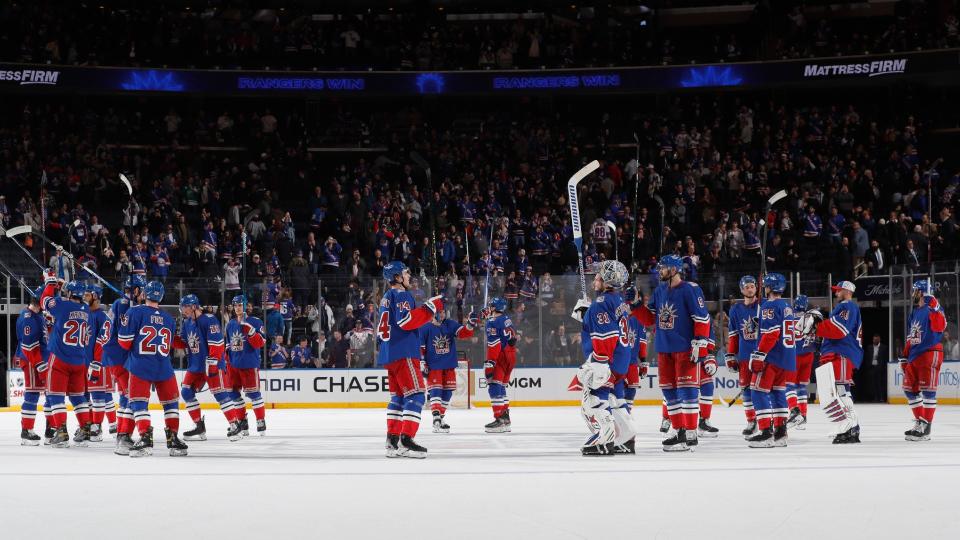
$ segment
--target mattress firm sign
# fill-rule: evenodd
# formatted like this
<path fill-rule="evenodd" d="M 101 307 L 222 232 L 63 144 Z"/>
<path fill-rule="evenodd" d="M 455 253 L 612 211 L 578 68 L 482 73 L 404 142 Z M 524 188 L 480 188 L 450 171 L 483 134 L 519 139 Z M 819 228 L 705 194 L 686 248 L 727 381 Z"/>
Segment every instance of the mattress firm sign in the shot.
<path fill-rule="evenodd" d="M 897 59 L 877 60 L 869 62 L 833 64 L 808 64 L 804 66 L 803 78 L 819 78 L 839 76 L 861 76 L 872 77 L 906 73 L 908 58 L 898 58 Z"/>

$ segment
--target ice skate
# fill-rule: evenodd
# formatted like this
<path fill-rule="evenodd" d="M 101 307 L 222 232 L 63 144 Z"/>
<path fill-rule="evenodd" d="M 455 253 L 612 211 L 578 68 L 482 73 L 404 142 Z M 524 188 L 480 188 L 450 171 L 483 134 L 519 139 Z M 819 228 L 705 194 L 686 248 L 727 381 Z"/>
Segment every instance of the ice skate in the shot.
<path fill-rule="evenodd" d="M 75 432 L 73 440 L 76 446 L 81 447 L 85 447 L 89 446 L 90 437 L 89 424 L 77 428 Z"/>
<path fill-rule="evenodd" d="M 773 447 L 787 447 L 787 426 L 785 425 L 774 427 L 774 434 Z"/>
<path fill-rule="evenodd" d="M 248 419 L 245 413 L 241 420 L 239 420 L 239 424 L 242 437 L 249 437 L 249 426 Z"/>
<path fill-rule="evenodd" d="M 55 448 L 65 448 L 69 447 L 69 442 L 70 438 L 65 426 L 60 426 L 54 433 L 51 441 L 51 445 Z"/>
<path fill-rule="evenodd" d="M 774 446 L 774 436 L 772 428 L 765 428 L 767 429 L 760 430 L 756 433 L 747 438 L 749 448 L 769 448 Z"/>
<path fill-rule="evenodd" d="M 684 430 L 686 435 L 686 444 L 689 450 L 694 450 L 698 443 L 697 430 Z"/>
<path fill-rule="evenodd" d="M 913 442 L 930 440 L 930 436 L 931 427 L 929 423 L 922 419 L 916 419 L 913 428 L 905 433 L 905 439 Z"/>
<path fill-rule="evenodd" d="M 22 429 L 20 437 L 21 437 L 21 446 L 40 446 L 41 437 L 32 430 Z"/>
<path fill-rule="evenodd" d="M 258 436 L 262 436 L 261 437 L 265 436 L 266 428 L 266 426 L 265 419 L 260 419 L 256 420 L 256 426 Z"/>
<path fill-rule="evenodd" d="M 388 435 L 386 439 L 385 447 L 386 453 L 386 457 L 393 458 L 400 457 L 399 450 L 399 435 Z"/>
<path fill-rule="evenodd" d="M 668 433 L 669 437 L 662 442 L 664 452 L 681 452 L 690 450 L 687 445 L 687 439 L 686 430 L 682 429 L 672 432 L 672 436 Z"/>
<path fill-rule="evenodd" d="M 445 426 L 443 422 L 442 417 L 438 410 L 433 413 L 432 428 L 433 433 L 449 433 L 449 426 Z"/>
<path fill-rule="evenodd" d="M 849 444 L 860 443 L 859 435 L 860 430 L 858 425 L 852 427 L 846 431 L 837 434 L 833 440 L 833 444 Z"/>
<path fill-rule="evenodd" d="M 130 454 L 130 451 L 134 444 L 133 440 L 129 434 L 118 434 L 116 441 L 116 447 L 114 453 L 118 455 L 122 455 L 126 456 Z"/>
<path fill-rule="evenodd" d="M 405 457 L 417 459 L 424 459 L 427 455 L 427 449 L 417 444 L 413 438 L 407 435 L 401 435 L 400 439 L 398 455 Z"/>
<path fill-rule="evenodd" d="M 111 435 L 116 435 L 118 430 L 117 425 L 116 423 L 110 423 L 108 427 L 108 433 Z"/>
<path fill-rule="evenodd" d="M 227 435 L 227 439 L 232 442 L 236 442 L 242 438 L 242 435 L 240 425 L 238 422 L 231 422 L 228 426 Z"/>
<path fill-rule="evenodd" d="M 799 407 L 794 407 L 796 408 L 791 409 L 789 417 L 786 424 L 788 429 L 796 428 L 801 430 L 805 429 L 804 425 L 805 425 L 807 421 L 806 416 L 801 414 Z"/>
<path fill-rule="evenodd" d="M 742 430 L 742 434 L 745 440 L 747 440 L 757 432 L 757 424 L 755 420 L 748 422 L 746 427 Z"/>
<path fill-rule="evenodd" d="M 636 454 L 635 443 L 635 439 L 632 438 L 619 445 L 615 445 L 614 450 L 615 454 Z"/>
<path fill-rule="evenodd" d="M 698 425 L 697 436 L 704 438 L 718 438 L 719 429 L 713 426 L 709 419 L 700 418 Z"/>
<path fill-rule="evenodd" d="M 203 441 L 207 440 L 205 425 L 205 417 L 201 417 L 194 428 L 188 431 L 184 432 L 184 436 L 183 439 L 187 441 Z"/>
<path fill-rule="evenodd" d="M 98 424 L 91 424 L 89 427 L 89 441 L 94 442 L 102 442 L 103 438 L 102 427 Z"/>
<path fill-rule="evenodd" d="M 501 416 L 490 423 L 489 423 L 484 426 L 486 433 L 504 433 L 510 431 L 510 427 L 504 421 Z"/>
<path fill-rule="evenodd" d="M 186 456 L 188 455 L 188 447 L 179 437 L 177 433 L 168 428 L 165 431 L 167 448 L 169 449 L 169 455 L 173 457 Z"/>
<path fill-rule="evenodd" d="M 668 433 L 671 428 L 671 423 L 669 419 L 667 418 L 663 418 L 661 422 L 661 424 L 659 430 L 660 433 Z"/>
<path fill-rule="evenodd" d="M 509 409 L 506 409 L 500 417 L 507 429 L 505 430 L 508 432 L 512 431 L 512 424 L 509 413 Z"/>
<path fill-rule="evenodd" d="M 43 440 L 43 445 L 46 446 L 51 445 L 55 432 L 54 428 L 53 428 L 48 424 L 45 429 Z"/>
<path fill-rule="evenodd" d="M 149 427 L 145 433 L 141 434 L 140 438 L 129 450 L 129 456 L 132 458 L 137 458 L 141 457 L 152 456 L 153 452 L 153 428 Z"/>
<path fill-rule="evenodd" d="M 593 433 L 587 440 L 581 448 L 581 452 L 583 456 L 601 456 L 614 455 L 616 450 L 613 443 L 600 443 L 600 433 Z"/>

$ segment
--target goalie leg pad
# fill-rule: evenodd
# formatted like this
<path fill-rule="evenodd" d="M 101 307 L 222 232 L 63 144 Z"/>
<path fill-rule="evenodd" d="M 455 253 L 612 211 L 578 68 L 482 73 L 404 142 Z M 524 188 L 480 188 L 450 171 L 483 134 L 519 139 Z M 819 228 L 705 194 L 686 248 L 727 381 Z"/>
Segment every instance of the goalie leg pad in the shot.
<path fill-rule="evenodd" d="M 604 446 L 614 441 L 616 432 L 613 416 L 609 409 L 607 398 L 608 391 L 600 390 L 601 391 L 584 392 L 581 412 L 592 434 L 585 446 Z"/>

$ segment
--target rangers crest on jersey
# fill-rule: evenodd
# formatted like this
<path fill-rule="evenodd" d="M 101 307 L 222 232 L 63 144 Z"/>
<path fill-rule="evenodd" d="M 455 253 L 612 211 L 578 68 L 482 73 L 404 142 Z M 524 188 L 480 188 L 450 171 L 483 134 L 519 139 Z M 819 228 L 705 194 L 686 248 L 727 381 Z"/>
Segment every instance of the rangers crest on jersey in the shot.
<path fill-rule="evenodd" d="M 432 343 L 434 348 L 435 353 L 439 355 L 448 354 L 451 349 L 450 347 L 451 343 L 449 338 L 442 335 L 440 335 L 434 338 Z"/>
<path fill-rule="evenodd" d="M 187 343 L 190 353 L 195 354 L 199 354 L 200 350 L 200 341 L 199 336 L 196 332 L 192 331 L 187 335 Z"/>
<path fill-rule="evenodd" d="M 671 303 L 667 302 L 662 305 L 658 311 L 658 328 L 665 330 L 671 330 L 674 328 L 677 317 L 677 310 Z"/>
<path fill-rule="evenodd" d="M 741 329 L 744 339 L 750 341 L 754 341 L 758 340 L 758 334 L 759 326 L 755 318 L 751 317 L 743 320 L 741 323 Z"/>
<path fill-rule="evenodd" d="M 920 322 L 912 322 L 907 338 L 908 343 L 912 346 L 920 344 L 922 340 L 922 328 Z"/>
<path fill-rule="evenodd" d="M 243 336 L 238 332 L 234 332 L 230 337 L 230 350 L 240 352 L 238 351 L 243 351 L 244 346 L 243 341 Z"/>

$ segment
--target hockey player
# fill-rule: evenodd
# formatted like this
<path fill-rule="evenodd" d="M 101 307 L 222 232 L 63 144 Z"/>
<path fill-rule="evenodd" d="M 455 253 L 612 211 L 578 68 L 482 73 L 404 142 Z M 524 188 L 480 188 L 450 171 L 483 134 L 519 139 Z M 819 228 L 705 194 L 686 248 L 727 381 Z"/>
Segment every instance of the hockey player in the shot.
<path fill-rule="evenodd" d="M 179 305 L 183 319 L 179 334 L 174 341 L 175 348 L 186 349 L 188 363 L 181 385 L 180 392 L 189 415 L 195 424 L 195 428 L 184 433 L 184 440 L 206 440 L 205 422 L 196 395 L 204 386 L 208 388 L 219 405 L 228 423 L 227 439 L 231 441 L 240 440 L 239 415 L 229 390 L 229 378 L 224 358 L 224 339 L 219 319 L 210 313 L 203 313 L 198 297 L 192 293 L 181 298 Z"/>
<path fill-rule="evenodd" d="M 481 316 L 486 319 L 486 360 L 484 364 L 484 373 L 495 419 L 484 426 L 486 433 L 497 433 L 510 432 L 512 428 L 509 413 L 509 401 L 506 391 L 516 360 L 516 334 L 510 318 L 505 313 L 508 304 L 503 297 L 494 297 Z"/>
<path fill-rule="evenodd" d="M 67 299 L 57 297 L 59 283 L 54 272 L 48 269 L 42 274 L 45 285 L 41 298 L 41 306 L 54 318 L 53 329 L 49 342 L 51 351 L 49 362 L 48 401 L 51 406 L 55 431 L 52 441 L 53 447 L 66 448 L 69 444 L 69 436 L 66 429 L 66 413 L 65 396 L 69 396 L 82 432 L 78 445 L 83 446 L 87 444 L 90 420 L 90 406 L 86 397 L 87 359 L 86 340 L 89 335 L 90 314 L 88 306 L 82 303 L 84 288 L 79 282 L 71 281 L 62 286 Z"/>
<path fill-rule="evenodd" d="M 827 319 L 818 323 L 815 316 L 805 317 L 801 325 L 803 335 L 809 335 L 815 330 L 815 335 L 822 338 L 820 365 L 832 365 L 836 389 L 836 400 L 821 400 L 821 405 L 832 422 L 842 423 L 833 440 L 834 444 L 859 443 L 860 428 L 850 391 L 853 380 L 853 371 L 858 368 L 862 360 L 863 352 L 861 343 L 862 329 L 859 307 L 852 299 L 856 286 L 848 281 L 842 281 L 831 288 L 835 295 L 837 302 Z M 822 388 L 818 393 L 823 394 Z"/>
<path fill-rule="evenodd" d="M 641 379 L 648 375 L 649 365 L 646 360 L 648 352 L 648 344 L 645 329 L 635 317 L 627 317 L 628 338 L 630 353 L 630 361 L 625 381 L 618 382 L 624 386 L 623 392 L 626 411 L 631 414 L 634 403 Z M 635 287 L 629 285 L 624 292 L 624 301 L 628 306 L 636 301 L 638 293 Z"/>
<path fill-rule="evenodd" d="M 621 383 L 619 387 L 620 398 L 615 394 L 615 386 L 625 380 L 629 367 L 631 350 L 628 323 L 629 311 L 618 290 L 622 288 L 628 279 L 628 274 L 624 265 L 617 260 L 601 262 L 592 284 L 597 295 L 593 303 L 581 298 L 577 303 L 571 316 L 582 323 L 582 345 L 586 360 L 579 370 L 577 376 L 583 389 L 582 414 L 591 433 L 581 449 L 584 456 L 609 455 L 616 453 L 635 453 L 634 439 L 635 435 L 627 410 L 620 402 L 624 387 Z"/>
<path fill-rule="evenodd" d="M 479 320 L 474 312 L 469 313 L 465 326 L 447 318 L 445 311 L 439 310 L 430 324 L 425 324 L 418 329 L 421 351 L 425 364 L 424 374 L 427 380 L 427 389 L 432 417 L 433 433 L 449 433 L 450 427 L 445 421 L 445 413 L 457 385 L 456 373 L 457 361 L 456 339 L 463 339 L 472 337 Z"/>
<path fill-rule="evenodd" d="M 666 400 L 672 428 L 675 432 L 662 442 L 664 451 L 686 451 L 697 444 L 698 415 L 699 411 L 698 392 L 700 384 L 700 363 L 708 354 L 710 322 L 702 292 L 696 283 L 683 281 L 680 273 L 683 266 L 682 260 L 677 255 L 666 255 L 656 267 L 661 284 L 656 288 L 650 301 L 646 305 L 633 306 L 632 314 L 645 326 L 656 325 L 655 344 L 658 356 L 660 386 Z"/>
<path fill-rule="evenodd" d="M 759 337 L 759 323 L 757 317 L 757 302 L 759 302 L 756 279 L 750 275 L 741 277 L 739 287 L 744 299 L 742 303 L 733 304 L 730 309 L 728 327 L 728 342 L 725 363 L 728 369 L 739 376 L 739 385 L 742 391 L 742 401 L 747 422 L 747 426 L 742 432 L 745 438 L 754 435 L 757 426 L 755 413 L 750 386 L 751 374 L 749 367 L 750 356 L 756 348 Z"/>
<path fill-rule="evenodd" d="M 100 302 L 103 292 L 103 288 L 96 284 L 87 284 L 85 288 L 84 301 L 90 308 L 90 322 L 87 328 L 88 334 L 86 340 L 88 372 L 87 377 L 87 388 L 89 399 L 91 403 L 91 423 L 89 433 L 85 434 L 79 429 L 73 441 L 80 443 L 85 435 L 91 441 L 99 442 L 103 440 L 102 433 L 102 426 L 107 402 L 113 400 L 108 398 L 112 393 L 113 382 L 109 373 L 101 367 L 102 363 L 95 363 L 95 356 L 96 338 L 108 319 L 106 312 L 102 308 Z"/>
<path fill-rule="evenodd" d="M 163 284 L 158 281 L 150 281 L 144 288 L 145 304 L 130 308 L 121 319 L 118 341 L 119 345 L 130 352 L 126 365 L 129 376 L 128 390 L 129 403 L 140 438 L 130 449 L 118 447 L 118 454 L 127 451 L 130 457 L 141 457 L 153 455 L 153 430 L 148 409 L 151 386 L 156 389 L 157 396 L 163 407 L 166 439 L 166 443 L 170 456 L 186 456 L 188 447 L 178 436 L 179 420 L 177 383 L 171 363 L 171 355 L 174 342 L 175 321 L 172 316 L 159 309 L 159 303 L 165 294 Z"/>
<path fill-rule="evenodd" d="M 787 431 L 786 424 L 788 413 L 786 394 L 787 374 L 796 369 L 795 343 L 796 337 L 795 324 L 796 320 L 790 303 L 781 297 L 786 288 L 786 278 L 780 273 L 770 273 L 762 277 L 766 299 L 760 304 L 760 338 L 755 351 L 750 354 L 750 370 L 752 374 L 750 387 L 755 407 L 758 431 L 747 439 L 750 448 L 763 448 L 787 445 Z"/>
<path fill-rule="evenodd" d="M 946 320 L 943 309 L 935 297 L 929 280 L 917 280 L 912 287 L 912 298 L 915 304 L 910 321 L 909 332 L 906 338 L 902 357 L 898 360 L 904 375 L 903 389 L 914 417 L 914 425 L 904 433 L 907 441 L 925 441 L 930 439 L 931 427 L 936 408 L 936 397 L 939 375 L 943 360 L 942 335 L 946 327 Z"/>
<path fill-rule="evenodd" d="M 226 329 L 227 356 L 229 363 L 227 378 L 231 389 L 231 397 L 236 411 L 235 416 L 243 436 L 247 436 L 249 432 L 245 403 L 241 394 L 241 390 L 251 402 L 256 420 L 258 434 L 264 436 L 266 430 L 264 401 L 259 388 L 259 367 L 261 363 L 260 351 L 266 343 L 263 321 L 256 317 L 247 317 L 245 313 L 246 302 L 244 295 L 238 295 L 231 299 L 235 317 L 228 322 Z"/>
<path fill-rule="evenodd" d="M 41 437 L 34 432 L 34 428 L 40 393 L 45 391 L 48 370 L 47 345 L 44 333 L 44 322 L 39 305 L 39 295 L 42 291 L 37 290 L 31 298 L 26 308 L 22 310 L 17 320 L 16 330 L 20 363 L 24 378 L 24 386 L 23 403 L 21 407 L 21 446 L 39 446 Z"/>
<path fill-rule="evenodd" d="M 390 398 L 387 408 L 386 458 L 400 457 L 425 458 L 428 451 L 413 440 L 419 428 L 420 415 L 425 401 L 423 376 L 420 367 L 420 344 L 417 329 L 428 323 L 443 306 L 442 298 L 438 296 L 428 299 L 421 307 L 415 307 L 415 301 L 410 291 L 410 270 L 401 261 L 392 261 L 383 268 L 382 275 L 388 287 L 381 300 L 376 323 L 376 331 L 378 348 L 377 365 L 387 369 Z"/>
<path fill-rule="evenodd" d="M 119 329 L 122 318 L 130 308 L 140 303 L 143 298 L 143 290 L 146 283 L 141 275 L 129 275 L 124 283 L 124 296 L 114 301 L 107 313 L 108 317 L 100 330 L 94 350 L 94 360 L 101 363 L 103 370 L 108 371 L 119 392 L 119 408 L 113 416 L 112 390 L 109 394 L 105 405 L 107 418 L 111 425 L 109 431 L 117 433 L 117 454 L 127 455 L 133 443 L 131 435 L 134 427 L 133 414 L 129 406 L 128 391 L 129 374 L 125 366 L 128 353 L 118 342 Z"/>
<path fill-rule="evenodd" d="M 787 423 L 788 428 L 794 428 L 804 431 L 807 420 L 808 388 L 810 381 L 813 362 L 818 340 L 815 335 L 803 335 L 800 331 L 799 322 L 797 328 L 796 358 L 797 370 L 791 373 L 792 379 L 788 380 L 787 389 L 788 405 L 791 409 L 790 416 Z M 794 312 L 798 319 L 809 310 L 809 302 L 806 295 L 798 295 L 794 301 Z M 796 405 L 791 404 L 791 386 L 795 394 Z M 818 310 L 815 316 L 821 316 Z"/>

